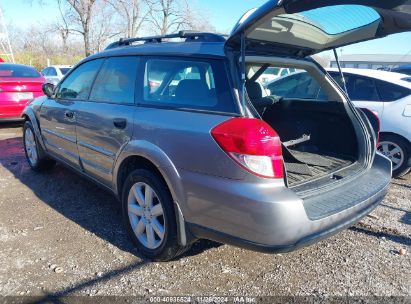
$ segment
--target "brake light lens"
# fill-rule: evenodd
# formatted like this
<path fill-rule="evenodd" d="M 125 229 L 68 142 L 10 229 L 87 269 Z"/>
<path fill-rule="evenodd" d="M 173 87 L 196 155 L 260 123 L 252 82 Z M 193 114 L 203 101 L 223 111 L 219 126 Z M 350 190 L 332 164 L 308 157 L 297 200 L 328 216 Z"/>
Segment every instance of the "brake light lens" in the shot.
<path fill-rule="evenodd" d="M 233 159 L 244 168 L 250 172 L 261 177 L 270 178 L 283 178 L 284 174 L 281 142 L 278 135 L 268 124 L 261 120 L 252 118 L 233 118 L 226 121 L 212 129 L 211 134 L 220 147 Z"/>
<path fill-rule="evenodd" d="M 378 131 L 376 135 L 377 139 L 376 137 L 376 145 L 378 148 L 380 141 L 380 121 L 379 117 L 378 112 L 372 111 L 371 112 L 375 117 L 377 121 L 378 125 Z"/>

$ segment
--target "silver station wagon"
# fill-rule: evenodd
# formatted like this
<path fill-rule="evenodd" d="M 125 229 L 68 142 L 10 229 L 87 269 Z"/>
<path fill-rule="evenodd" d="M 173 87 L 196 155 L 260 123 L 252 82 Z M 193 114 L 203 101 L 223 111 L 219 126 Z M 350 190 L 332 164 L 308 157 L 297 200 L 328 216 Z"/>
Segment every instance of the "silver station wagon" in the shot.
<path fill-rule="evenodd" d="M 86 58 L 70 70 L 58 85 L 46 84 L 42 88 L 47 95 L 33 100 L 24 111 L 24 145 L 28 162 L 34 171 L 51 169 L 57 160 L 112 192 L 121 202 L 126 228 L 141 255 L 151 260 L 164 261 L 175 258 L 186 250 L 198 239 L 207 239 L 264 252 L 286 252 L 308 245 L 354 224 L 376 207 L 384 197 L 391 178 L 391 162 L 376 151 L 378 134 L 364 113 L 355 109 L 344 91 L 310 56 L 317 53 L 353 43 L 411 30 L 411 1 L 339 1 L 285 0 L 271 1 L 241 17 L 228 38 L 217 34 L 184 31 L 164 36 L 125 39 L 112 43 L 104 51 Z M 318 99 L 307 90 L 291 98 L 281 96 L 281 92 L 269 92 L 262 86 L 261 75 L 270 67 L 308 72 L 325 95 Z"/>

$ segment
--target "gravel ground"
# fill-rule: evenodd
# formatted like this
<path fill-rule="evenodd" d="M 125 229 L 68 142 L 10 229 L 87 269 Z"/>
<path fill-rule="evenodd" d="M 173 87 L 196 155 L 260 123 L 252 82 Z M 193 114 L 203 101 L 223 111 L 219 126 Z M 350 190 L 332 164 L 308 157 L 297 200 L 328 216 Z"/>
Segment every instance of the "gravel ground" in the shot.
<path fill-rule="evenodd" d="M 355 226 L 319 243 L 292 253 L 274 255 L 262 254 L 208 241 L 200 241 L 183 257 L 176 261 L 165 263 L 148 263 L 134 255 L 132 245 L 124 232 L 118 203 L 112 196 L 91 183 L 59 165 L 49 173 L 32 173 L 25 161 L 21 141 L 21 130 L 20 126 L 0 125 L 0 296 L 31 295 L 128 295 L 132 296 L 169 295 L 242 295 L 257 296 L 266 295 L 373 296 L 411 296 L 411 247 L 411 174 L 405 178 L 394 180 L 386 199 L 373 213 Z M 405 255 L 398 254 L 401 248 L 408 250 Z"/>

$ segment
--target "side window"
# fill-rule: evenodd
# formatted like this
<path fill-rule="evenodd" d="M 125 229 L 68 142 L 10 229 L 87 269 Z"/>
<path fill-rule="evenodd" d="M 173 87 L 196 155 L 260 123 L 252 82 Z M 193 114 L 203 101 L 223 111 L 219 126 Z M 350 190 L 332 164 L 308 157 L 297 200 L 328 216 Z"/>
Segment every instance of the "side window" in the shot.
<path fill-rule="evenodd" d="M 63 99 L 87 99 L 91 89 L 92 84 L 97 73 L 102 63 L 103 59 L 99 59 L 90 61 L 84 63 L 75 69 L 61 84 L 58 88 L 56 95 L 56 98 Z"/>
<path fill-rule="evenodd" d="M 105 61 L 97 77 L 92 89 L 91 94 L 89 99 L 93 101 L 127 104 L 134 104 L 134 99 L 135 87 L 137 71 L 138 59 L 137 57 L 112 57 Z"/>
<path fill-rule="evenodd" d="M 356 101 L 379 101 L 380 99 L 373 79 L 365 77 L 358 76 L 350 74 L 346 74 L 348 75 L 344 75 L 346 83 L 348 94 L 351 100 Z"/>
<path fill-rule="evenodd" d="M 281 74 L 280 72 L 280 76 L 284 76 L 288 74 L 289 74 L 289 73 L 288 69 L 282 69 Z"/>
<path fill-rule="evenodd" d="M 41 73 L 44 75 L 42 76 L 49 76 L 49 68 L 45 68 Z"/>
<path fill-rule="evenodd" d="M 57 72 L 56 72 L 55 68 L 49 68 L 49 74 L 48 72 L 49 76 L 57 76 Z"/>
<path fill-rule="evenodd" d="M 376 85 L 378 90 L 381 97 L 381 100 L 385 102 L 395 101 L 396 100 L 401 99 L 409 95 L 411 95 L 411 90 L 407 88 L 403 87 L 390 83 L 384 81 L 376 80 Z"/>
<path fill-rule="evenodd" d="M 285 77 L 271 83 L 267 86 L 272 95 L 280 96 L 286 98 L 310 99 L 321 100 L 327 100 L 327 96 L 324 94 L 319 95 L 321 87 L 318 82 L 307 72 L 299 72 Z"/>
<path fill-rule="evenodd" d="M 213 111 L 233 113 L 237 112 L 228 80 L 224 62 L 220 60 L 184 60 L 175 58 L 173 59 L 148 59 L 145 64 L 144 95 L 144 103 L 150 105 L 177 108 L 206 110 Z"/>

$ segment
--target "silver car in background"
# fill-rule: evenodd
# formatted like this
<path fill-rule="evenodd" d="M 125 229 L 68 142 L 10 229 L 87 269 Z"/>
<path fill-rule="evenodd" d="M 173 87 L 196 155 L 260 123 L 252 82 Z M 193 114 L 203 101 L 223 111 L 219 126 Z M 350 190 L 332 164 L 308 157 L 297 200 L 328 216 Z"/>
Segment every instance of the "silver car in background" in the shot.
<path fill-rule="evenodd" d="M 55 65 L 47 67 L 41 71 L 41 74 L 45 77 L 47 82 L 53 84 L 53 85 L 57 85 L 62 78 L 69 72 L 72 67 L 73 66 L 67 65 Z"/>

